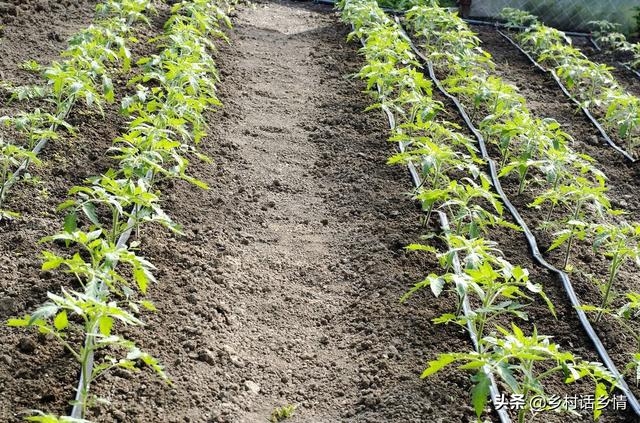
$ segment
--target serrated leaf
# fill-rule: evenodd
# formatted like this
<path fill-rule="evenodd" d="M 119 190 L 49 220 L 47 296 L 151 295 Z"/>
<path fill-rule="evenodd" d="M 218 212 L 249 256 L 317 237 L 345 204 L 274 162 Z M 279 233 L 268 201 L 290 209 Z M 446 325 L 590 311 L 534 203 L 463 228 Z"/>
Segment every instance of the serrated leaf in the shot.
<path fill-rule="evenodd" d="M 471 393 L 472 395 L 472 402 L 478 419 L 482 414 L 487 403 L 488 398 L 490 390 L 490 381 L 484 371 L 480 370 L 475 376 L 476 384 L 472 389 Z"/>
<path fill-rule="evenodd" d="M 68 327 L 68 323 L 67 312 L 63 309 L 54 319 L 54 327 L 55 327 L 57 331 L 61 331 L 67 328 Z"/>
<path fill-rule="evenodd" d="M 147 288 L 149 280 L 146 274 L 142 268 L 138 268 L 133 271 L 134 278 L 138 287 L 142 293 L 146 293 Z"/>
<path fill-rule="evenodd" d="M 433 361 L 429 361 L 427 369 L 424 370 L 420 377 L 425 378 L 436 373 L 454 361 L 455 361 L 455 357 L 450 354 L 441 354 L 438 359 Z"/>
<path fill-rule="evenodd" d="M 75 211 L 66 215 L 64 221 L 64 227 L 63 225 L 64 230 L 68 233 L 70 233 L 74 232 L 77 228 L 77 216 L 75 212 Z"/>
<path fill-rule="evenodd" d="M 99 330 L 102 335 L 106 336 L 110 336 L 113 324 L 113 319 L 108 316 L 104 316 L 100 318 L 99 323 Z"/>
<path fill-rule="evenodd" d="M 92 203 L 85 203 L 82 205 L 82 209 L 84 213 L 87 217 L 94 225 L 99 226 L 101 225 L 97 216 L 95 205 Z"/>

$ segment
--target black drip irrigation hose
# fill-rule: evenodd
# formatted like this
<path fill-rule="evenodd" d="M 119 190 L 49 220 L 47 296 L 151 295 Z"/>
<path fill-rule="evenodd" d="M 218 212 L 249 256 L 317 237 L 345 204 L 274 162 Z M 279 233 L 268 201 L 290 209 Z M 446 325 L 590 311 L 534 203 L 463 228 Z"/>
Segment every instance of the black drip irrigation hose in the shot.
<path fill-rule="evenodd" d="M 497 406 L 498 400 L 501 396 L 498 386 L 489 366 L 484 365 L 483 370 L 489 379 L 490 383 L 490 396 L 501 423 L 510 423 L 512 422 L 507 411 L 503 408 Z M 416 187 L 422 186 L 423 182 L 413 163 L 409 162 L 408 168 L 412 181 Z M 475 350 L 479 352 L 479 346 L 477 334 L 470 320 L 471 319 L 467 319 L 467 326 L 470 337 Z M 386 115 L 389 127 L 392 131 L 396 127 L 396 123 L 394 115 L 388 108 L 383 106 L 382 109 Z M 439 217 L 441 229 L 445 232 L 450 230 L 447 215 L 439 210 L 437 213 Z M 455 274 L 461 274 L 462 272 L 459 259 L 457 253 L 455 253 L 452 261 Z M 467 317 L 470 313 L 468 297 L 464 296 L 462 299 L 462 308 L 463 314 Z M 401 153 L 405 153 L 405 146 L 403 142 L 398 142 L 398 149 Z M 379 94 L 381 91 L 381 87 L 377 83 L 377 87 Z M 365 46 L 365 42 L 360 38 L 361 45 Z M 352 23 L 352 31 L 354 27 Z"/>
<path fill-rule="evenodd" d="M 490 395 L 496 411 L 501 423 L 512 423 L 506 409 L 497 407 L 498 399 L 501 395 L 493 374 L 489 366 L 485 365 L 482 369 L 489 379 L 490 383 Z M 473 345 L 475 350 L 479 352 L 479 343 L 477 334 L 472 324 L 470 319 L 467 319 L 467 328 Z M 423 182 L 413 163 L 408 163 L 409 172 L 415 186 L 419 187 L 423 185 Z M 439 210 L 437 213 L 439 217 L 441 230 L 446 233 L 450 230 L 449 223 L 446 214 Z M 454 272 L 458 275 L 463 274 L 458 256 L 455 252 L 452 261 Z M 471 314 L 470 310 L 468 296 L 462 297 L 462 311 L 466 318 Z M 383 109 L 386 115 L 390 129 L 395 128 L 395 117 L 385 106 Z M 401 153 L 405 153 L 405 147 L 403 143 L 399 141 L 398 149 Z"/>
<path fill-rule="evenodd" d="M 640 78 L 640 71 L 638 71 L 632 68 L 628 64 L 620 63 L 620 65 L 627 69 L 629 72 L 633 73 L 636 77 Z"/>
<path fill-rule="evenodd" d="M 414 51 L 427 67 L 429 75 L 440 92 L 454 103 L 465 123 L 477 139 L 483 158 L 487 163 L 490 171 L 490 177 L 494 188 L 514 219 L 522 229 L 530 248 L 532 255 L 539 264 L 558 276 L 585 332 L 593 344 L 598 354 L 606 367 L 618 381 L 618 388 L 626 397 L 636 415 L 640 417 L 640 404 L 613 362 L 591 324 L 581 306 L 569 277 L 566 273 L 547 262 L 540 252 L 537 241 L 535 237 L 524 220 L 503 191 L 499 178 L 495 161 L 489 156 L 484 138 L 471 121 L 463 106 L 457 98 L 446 91 L 435 74 L 432 63 L 419 50 L 405 32 L 404 34 Z"/>
<path fill-rule="evenodd" d="M 27 170 L 31 162 L 32 158 L 26 157 L 20 164 L 3 185 L 0 190 L 0 203 L 4 201 L 8 192 L 19 179 L 23 172 Z M 50 140 L 50 137 L 44 137 L 33 147 L 30 153 L 34 156 L 37 157 L 46 146 Z M 74 103 L 70 103 L 64 112 L 58 116 L 62 121 L 66 121 L 70 113 Z M 49 128 L 49 132 L 55 132 L 58 127 L 58 123 L 53 123 Z"/>
<path fill-rule="evenodd" d="M 463 18 L 462 20 L 467 23 L 474 25 L 483 25 L 496 27 L 509 28 L 521 30 L 527 29 L 528 27 L 503 23 L 498 21 L 491 20 L 487 20 L 469 19 Z M 567 31 L 563 31 L 566 35 L 574 37 L 581 37 L 585 38 L 592 39 L 591 33 Z"/>
<path fill-rule="evenodd" d="M 554 80 L 561 89 L 564 94 L 568 98 L 580 108 L 584 114 L 598 130 L 609 146 L 625 157 L 630 162 L 635 163 L 637 160 L 629 153 L 616 144 L 609 136 L 598 120 L 593 117 L 589 110 L 585 107 L 571 94 L 560 80 L 556 73 L 553 69 L 546 69 L 541 65 L 527 52 L 517 43 L 506 34 L 498 28 L 496 26 L 496 31 L 530 60 L 531 63 L 542 72 L 551 75 Z"/>

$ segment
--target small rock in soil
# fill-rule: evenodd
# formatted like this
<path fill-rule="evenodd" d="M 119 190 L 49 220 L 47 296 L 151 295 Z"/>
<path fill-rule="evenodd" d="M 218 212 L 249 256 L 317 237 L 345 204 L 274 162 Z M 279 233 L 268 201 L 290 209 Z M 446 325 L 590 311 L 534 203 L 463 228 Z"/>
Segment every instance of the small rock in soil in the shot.
<path fill-rule="evenodd" d="M 10 355 L 5 354 L 1 356 L 0 357 L 0 361 L 8 366 L 12 364 L 12 359 Z"/>
<path fill-rule="evenodd" d="M 214 365 L 216 362 L 216 357 L 211 351 L 207 350 L 203 350 L 198 353 L 198 358 L 199 360 L 207 363 L 207 364 Z"/>
<path fill-rule="evenodd" d="M 21 352 L 29 354 L 33 352 L 36 348 L 36 343 L 30 338 L 22 338 L 19 342 L 19 343 L 18 347 Z"/>
<path fill-rule="evenodd" d="M 126 422 L 126 414 L 120 410 L 114 410 L 112 413 L 113 417 L 118 421 L 124 422 L 125 420 Z"/>
<path fill-rule="evenodd" d="M 300 355 L 300 358 L 303 360 L 312 360 L 314 359 L 316 355 L 313 353 L 304 353 Z"/>
<path fill-rule="evenodd" d="M 0 313 L 3 314 L 10 314 L 12 313 L 14 309 L 13 304 L 13 300 L 12 299 L 8 297 L 3 297 L 5 298 L 0 299 Z"/>
<path fill-rule="evenodd" d="M 239 368 L 243 368 L 245 365 L 245 363 L 243 359 L 237 356 L 232 356 L 231 355 L 230 360 L 235 366 Z"/>
<path fill-rule="evenodd" d="M 259 393 L 261 389 L 259 385 L 253 381 L 249 380 L 244 383 L 244 384 L 248 391 L 252 393 L 253 394 L 257 394 Z"/>

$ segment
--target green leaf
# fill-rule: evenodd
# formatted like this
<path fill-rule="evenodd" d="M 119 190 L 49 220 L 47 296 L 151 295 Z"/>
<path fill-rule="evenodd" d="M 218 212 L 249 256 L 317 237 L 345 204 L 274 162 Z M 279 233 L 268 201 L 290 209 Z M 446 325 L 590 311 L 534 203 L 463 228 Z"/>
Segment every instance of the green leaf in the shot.
<path fill-rule="evenodd" d="M 445 285 L 445 281 L 443 278 L 439 277 L 438 278 L 434 278 L 431 280 L 430 287 L 435 297 L 439 297 L 443 290 Z"/>
<path fill-rule="evenodd" d="M 134 278 L 139 288 L 142 293 L 146 293 L 147 288 L 149 280 L 146 274 L 142 268 L 136 268 L 133 272 Z"/>
<path fill-rule="evenodd" d="M 598 420 L 602 413 L 602 409 L 607 405 L 603 403 L 603 399 L 608 398 L 608 392 L 605 384 L 601 383 L 597 383 L 595 389 L 594 417 L 594 420 Z"/>
<path fill-rule="evenodd" d="M 54 322 L 54 327 L 55 327 L 57 331 L 61 331 L 68 327 L 68 321 L 67 314 L 65 310 L 63 310 L 55 317 Z"/>
<path fill-rule="evenodd" d="M 477 383 L 472 389 L 471 393 L 472 395 L 472 402 L 477 416 L 479 419 L 482 414 L 487 403 L 488 398 L 490 390 L 490 381 L 488 377 L 484 371 L 480 370 L 475 376 L 474 379 Z"/>
<path fill-rule="evenodd" d="M 85 203 L 82 205 L 82 209 L 85 214 L 92 223 L 97 226 L 101 226 L 99 220 L 97 216 L 95 205 L 92 203 Z"/>
<path fill-rule="evenodd" d="M 70 233 L 74 232 L 77 228 L 77 215 L 75 211 L 66 215 L 64 221 L 64 225 L 63 227 L 66 232 Z"/>
<path fill-rule="evenodd" d="M 111 103 L 113 102 L 115 97 L 114 94 L 114 89 L 113 84 L 111 79 L 106 76 L 103 75 L 103 88 L 104 96 L 107 102 Z"/>
<path fill-rule="evenodd" d="M 31 317 L 27 315 L 22 319 L 10 319 L 7 321 L 7 325 L 11 327 L 25 327 L 29 325 L 30 318 Z"/>
<path fill-rule="evenodd" d="M 405 247 L 406 250 L 411 251 L 423 251 L 433 253 L 437 253 L 437 251 L 434 247 L 426 245 L 420 244 L 410 244 Z"/>
<path fill-rule="evenodd" d="M 433 318 L 432 321 L 436 324 L 440 324 L 452 322 L 457 320 L 458 316 L 452 313 L 446 313 L 436 318 Z"/>
<path fill-rule="evenodd" d="M 502 379 L 509 387 L 513 392 L 518 392 L 519 385 L 513 374 L 511 369 L 508 363 L 502 362 L 496 367 L 497 372 Z"/>
<path fill-rule="evenodd" d="M 113 319 L 108 316 L 104 316 L 100 318 L 99 323 L 99 330 L 102 335 L 106 336 L 110 336 L 112 327 L 113 325 Z"/>
<path fill-rule="evenodd" d="M 157 309 L 153 303 L 151 301 L 143 300 L 144 301 L 140 301 L 140 305 L 141 305 L 146 309 L 150 311 L 157 311 Z"/>
<path fill-rule="evenodd" d="M 568 230 L 565 231 L 562 231 L 558 233 L 556 238 L 548 249 L 547 251 L 551 251 L 557 248 L 563 244 L 568 240 L 572 233 Z"/>
<path fill-rule="evenodd" d="M 429 361 L 427 369 L 424 370 L 420 377 L 425 378 L 436 373 L 451 363 L 455 361 L 455 357 L 451 354 L 441 354 L 438 359 L 433 361 Z"/>
<path fill-rule="evenodd" d="M 41 270 L 45 271 L 55 269 L 59 267 L 65 260 L 61 257 L 57 256 L 54 254 L 43 250 L 43 255 L 45 259 L 42 265 Z"/>

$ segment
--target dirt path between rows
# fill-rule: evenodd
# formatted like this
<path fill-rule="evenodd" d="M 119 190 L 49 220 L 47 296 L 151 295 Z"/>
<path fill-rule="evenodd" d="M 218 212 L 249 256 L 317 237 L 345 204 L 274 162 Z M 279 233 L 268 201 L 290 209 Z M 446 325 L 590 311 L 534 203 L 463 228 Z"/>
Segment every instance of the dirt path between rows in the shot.
<path fill-rule="evenodd" d="M 212 133 L 202 147 L 214 159 L 215 165 L 194 165 L 194 174 L 212 187 L 206 192 L 179 183 L 169 189 L 171 203 L 166 204 L 167 212 L 185 225 L 186 237 L 173 237 L 160 230 L 144 235 L 145 254 L 159 267 L 160 286 L 151 294 L 162 314 L 151 316 L 148 330 L 132 336 L 164 362 L 176 385 L 169 389 L 149 376 L 131 378 L 125 374 L 110 375 L 97 386 L 101 394 L 115 401 L 99 420 L 154 422 L 266 422 L 274 408 L 288 404 L 298 405 L 293 422 L 453 422 L 470 420 L 472 412 L 468 404 L 469 380 L 456 371 L 424 383 L 418 377 L 427 362 L 439 352 L 469 348 L 465 333 L 454 327 L 437 327 L 429 321 L 453 304 L 446 300 L 433 307 L 425 296 L 405 306 L 397 301 L 409 286 L 436 268 L 432 261 L 404 253 L 403 246 L 419 238 L 418 212 L 406 193 L 411 183 L 402 168 L 389 168 L 384 162 L 394 149 L 384 141 L 387 135 L 381 114 L 363 112 L 371 100 L 361 93 L 364 85 L 345 76 L 361 67 L 356 43 L 346 44 L 347 29 L 328 8 L 307 3 L 274 2 L 240 10 L 230 35 L 231 44 L 220 51 L 222 111 L 211 116 Z"/>

